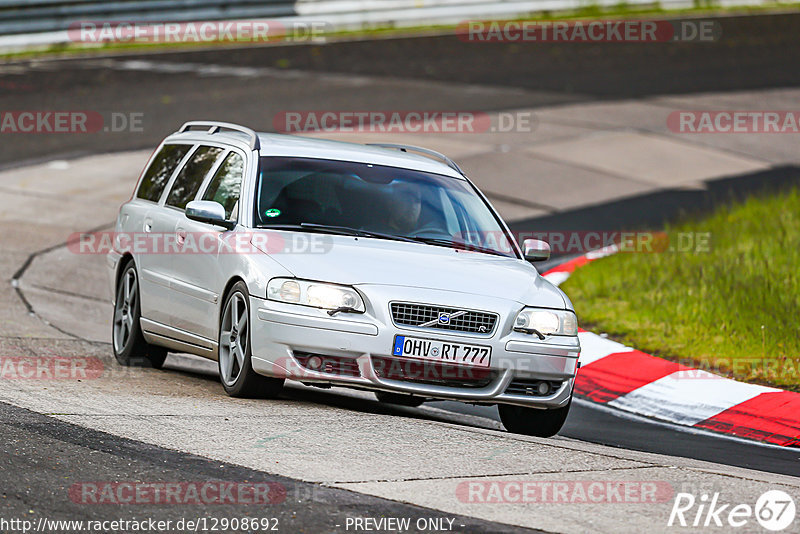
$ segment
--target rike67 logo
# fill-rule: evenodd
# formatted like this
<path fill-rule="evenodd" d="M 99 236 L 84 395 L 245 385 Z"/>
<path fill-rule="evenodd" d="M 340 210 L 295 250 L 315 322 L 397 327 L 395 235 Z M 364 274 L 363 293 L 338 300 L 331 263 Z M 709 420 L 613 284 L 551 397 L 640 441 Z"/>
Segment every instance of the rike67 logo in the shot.
<path fill-rule="evenodd" d="M 793 525 L 796 513 L 796 505 L 791 496 L 781 490 L 770 490 L 760 496 L 754 506 L 743 504 L 722 503 L 718 491 L 711 496 L 704 494 L 698 499 L 690 493 L 677 493 L 668 522 L 668 526 L 692 527 L 723 527 L 727 529 L 749 527 L 744 530 L 753 531 L 752 519 L 755 519 L 760 526 L 767 530 L 775 532 L 784 531 Z"/>

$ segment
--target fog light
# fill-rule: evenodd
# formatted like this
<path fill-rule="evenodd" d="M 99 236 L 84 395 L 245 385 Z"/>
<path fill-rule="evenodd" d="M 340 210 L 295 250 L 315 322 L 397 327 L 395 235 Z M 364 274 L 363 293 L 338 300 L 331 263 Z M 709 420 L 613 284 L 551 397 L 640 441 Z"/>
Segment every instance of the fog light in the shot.
<path fill-rule="evenodd" d="M 318 370 L 322 367 L 323 363 L 323 359 L 318 356 L 313 356 L 308 359 L 307 365 L 310 369 L 314 370 Z"/>
<path fill-rule="evenodd" d="M 545 395 L 549 392 L 550 388 L 550 387 L 549 383 L 545 382 L 540 382 L 537 389 L 538 389 L 538 393 L 541 395 Z"/>

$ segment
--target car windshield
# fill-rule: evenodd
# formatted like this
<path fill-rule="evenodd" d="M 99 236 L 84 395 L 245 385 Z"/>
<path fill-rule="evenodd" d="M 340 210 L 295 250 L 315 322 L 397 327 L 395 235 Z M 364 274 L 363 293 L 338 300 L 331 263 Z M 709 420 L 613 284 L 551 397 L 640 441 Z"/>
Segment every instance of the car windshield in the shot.
<path fill-rule="evenodd" d="M 256 193 L 256 226 L 359 235 L 388 239 L 411 240 L 438 246 L 459 248 L 512 257 L 517 255 L 498 219 L 468 181 L 414 170 L 363 163 L 304 158 L 262 157 Z"/>

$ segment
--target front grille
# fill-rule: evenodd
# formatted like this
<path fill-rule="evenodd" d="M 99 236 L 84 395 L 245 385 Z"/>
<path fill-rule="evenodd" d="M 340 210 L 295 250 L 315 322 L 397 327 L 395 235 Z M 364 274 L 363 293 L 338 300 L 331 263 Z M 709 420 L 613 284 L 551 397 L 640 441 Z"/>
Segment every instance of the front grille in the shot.
<path fill-rule="evenodd" d="M 420 384 L 439 385 L 462 388 L 483 388 L 492 383 L 499 376 L 496 371 L 485 368 L 445 364 L 433 361 L 377 357 L 372 357 L 372 363 L 376 376 L 383 379 L 411 382 Z"/>
<path fill-rule="evenodd" d="M 527 396 L 536 396 L 541 397 L 551 395 L 557 391 L 561 386 L 563 382 L 557 381 L 546 381 L 534 379 L 518 379 L 513 380 L 506 389 L 505 393 L 507 394 Z M 543 383 L 548 384 L 548 390 L 544 393 L 539 393 L 539 386 Z"/>
<path fill-rule="evenodd" d="M 443 330 L 484 334 L 488 334 L 493 331 L 498 318 L 497 314 L 493 313 L 438 306 L 407 303 L 391 303 L 391 310 L 392 316 L 396 325 L 429 328 Z"/>
<path fill-rule="evenodd" d="M 361 375 L 357 360 L 354 358 L 341 357 L 300 352 L 295 351 L 294 356 L 297 360 L 304 368 L 318 372 L 339 376 L 358 377 Z M 318 367 L 313 368 L 308 364 L 312 357 L 317 357 L 322 362 Z"/>

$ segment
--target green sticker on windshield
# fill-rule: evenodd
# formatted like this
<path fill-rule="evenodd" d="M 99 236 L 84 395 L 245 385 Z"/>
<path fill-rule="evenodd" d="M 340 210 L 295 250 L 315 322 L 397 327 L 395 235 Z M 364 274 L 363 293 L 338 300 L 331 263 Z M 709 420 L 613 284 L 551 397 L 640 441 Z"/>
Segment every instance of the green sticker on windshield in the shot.
<path fill-rule="evenodd" d="M 278 217 L 281 213 L 282 212 L 278 209 L 273 209 L 266 210 L 265 214 L 266 216 L 271 218 Z"/>

